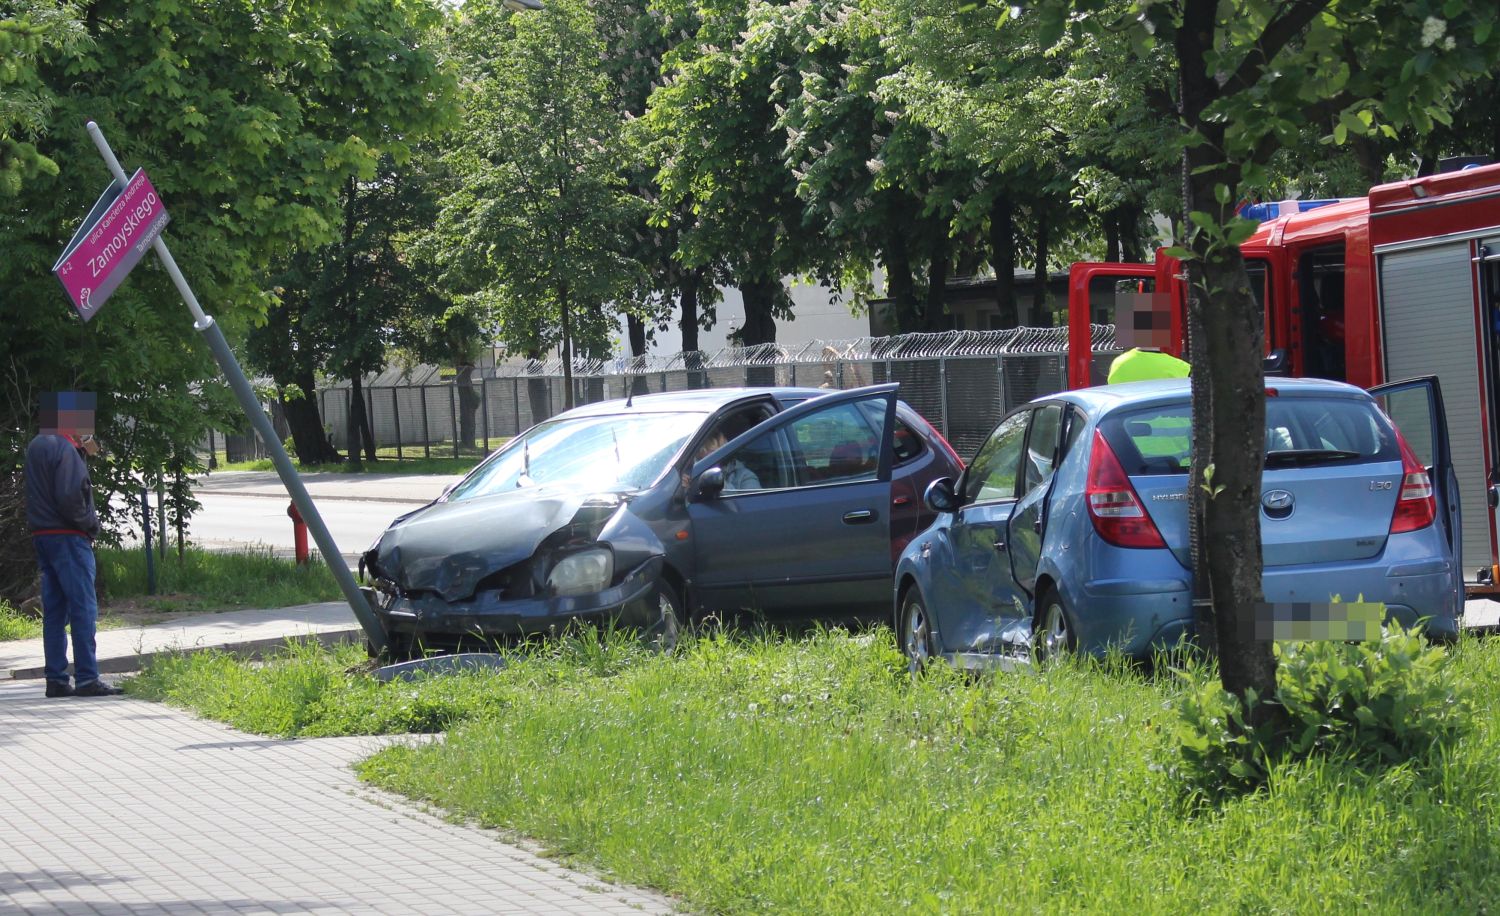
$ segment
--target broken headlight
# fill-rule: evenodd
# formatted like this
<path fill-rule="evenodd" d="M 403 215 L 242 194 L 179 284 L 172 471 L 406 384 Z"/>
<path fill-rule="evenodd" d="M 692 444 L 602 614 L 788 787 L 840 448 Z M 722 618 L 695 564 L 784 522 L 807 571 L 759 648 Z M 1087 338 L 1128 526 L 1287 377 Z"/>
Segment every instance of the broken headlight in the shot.
<path fill-rule="evenodd" d="M 600 548 L 568 554 L 559 560 L 548 575 L 547 583 L 550 591 L 556 596 L 567 596 L 598 593 L 609 586 L 613 572 L 613 560 L 611 550 Z"/>

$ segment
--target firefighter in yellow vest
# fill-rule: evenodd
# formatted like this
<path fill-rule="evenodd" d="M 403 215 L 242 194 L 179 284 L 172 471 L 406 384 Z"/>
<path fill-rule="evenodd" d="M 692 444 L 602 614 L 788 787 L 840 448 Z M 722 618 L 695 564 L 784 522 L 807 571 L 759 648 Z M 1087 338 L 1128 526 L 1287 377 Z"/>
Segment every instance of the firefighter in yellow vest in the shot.
<path fill-rule="evenodd" d="M 1109 384 L 1125 382 L 1189 377 L 1190 368 L 1187 362 L 1157 350 L 1133 348 L 1119 355 L 1112 361 L 1107 380 Z"/>

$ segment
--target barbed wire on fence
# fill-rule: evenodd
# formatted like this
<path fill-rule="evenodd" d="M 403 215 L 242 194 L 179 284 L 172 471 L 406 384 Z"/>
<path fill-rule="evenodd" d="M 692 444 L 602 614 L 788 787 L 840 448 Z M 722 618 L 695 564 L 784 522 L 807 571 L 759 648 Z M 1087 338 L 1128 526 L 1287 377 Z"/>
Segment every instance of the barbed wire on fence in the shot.
<path fill-rule="evenodd" d="M 512 362 L 473 380 L 461 399 L 455 379 L 439 383 L 364 385 L 362 398 L 375 446 L 394 458 L 482 452 L 564 409 L 568 402 L 579 404 L 639 394 L 709 387 L 778 386 L 848 388 L 888 381 L 900 382 L 902 398 L 926 415 L 961 451 L 982 441 L 995 422 L 1016 405 L 1067 387 L 1068 327 L 1047 327 L 984 331 L 948 331 L 832 339 L 607 359 L 574 358 L 572 399 L 567 398 L 562 359 Z M 316 394 L 327 435 L 336 448 L 345 450 L 352 389 L 334 385 Z M 1089 329 L 1095 381 L 1100 381 L 1116 349 L 1114 325 L 1094 325 Z M 252 435 L 216 433 L 200 450 L 224 455 L 234 461 L 236 451 L 258 458 L 258 444 Z"/>

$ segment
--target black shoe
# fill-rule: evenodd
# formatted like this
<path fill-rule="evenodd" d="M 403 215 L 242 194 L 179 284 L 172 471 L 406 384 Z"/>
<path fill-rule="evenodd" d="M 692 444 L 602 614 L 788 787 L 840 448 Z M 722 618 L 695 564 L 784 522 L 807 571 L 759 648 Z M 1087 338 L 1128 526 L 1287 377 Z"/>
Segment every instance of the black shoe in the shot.
<path fill-rule="evenodd" d="M 120 695 L 124 692 L 121 688 L 104 683 L 106 682 L 96 680 L 79 686 L 70 692 L 74 695 L 80 697 L 95 697 Z"/>
<path fill-rule="evenodd" d="M 45 695 L 49 698 L 67 697 L 75 695 L 74 688 L 66 681 L 59 682 L 53 681 L 48 681 L 46 685 Z"/>

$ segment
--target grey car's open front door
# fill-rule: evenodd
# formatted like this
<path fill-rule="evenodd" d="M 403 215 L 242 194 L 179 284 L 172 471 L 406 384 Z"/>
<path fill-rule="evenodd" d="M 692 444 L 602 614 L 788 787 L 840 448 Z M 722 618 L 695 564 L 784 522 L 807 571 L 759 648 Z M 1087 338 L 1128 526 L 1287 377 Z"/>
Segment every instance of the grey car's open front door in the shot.
<path fill-rule="evenodd" d="M 1439 380 L 1432 375 L 1373 387 L 1369 391 L 1400 432 L 1420 463 L 1427 469 L 1434 487 L 1438 512 L 1435 522 L 1442 526 L 1452 552 L 1457 581 L 1455 587 L 1462 588 L 1464 573 L 1462 564 L 1463 534 L 1457 475 L 1452 461 L 1446 419 Z"/>
<path fill-rule="evenodd" d="M 890 383 L 811 398 L 752 428 L 693 465 L 688 507 L 695 571 L 693 589 L 700 609 L 711 614 L 750 610 L 778 614 L 815 613 L 821 617 L 880 612 L 889 601 L 891 574 L 890 521 L 893 429 L 897 386 Z"/>

